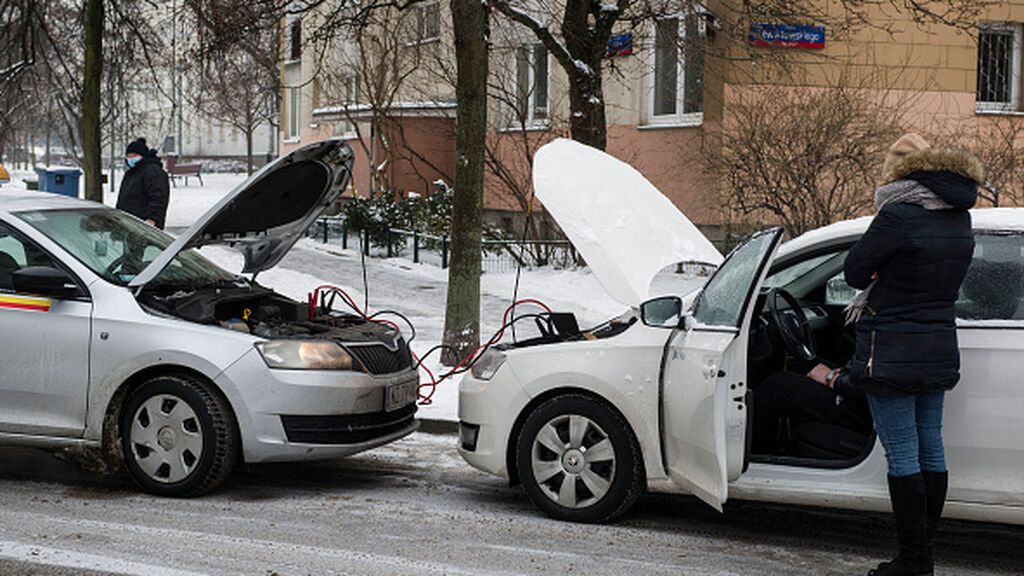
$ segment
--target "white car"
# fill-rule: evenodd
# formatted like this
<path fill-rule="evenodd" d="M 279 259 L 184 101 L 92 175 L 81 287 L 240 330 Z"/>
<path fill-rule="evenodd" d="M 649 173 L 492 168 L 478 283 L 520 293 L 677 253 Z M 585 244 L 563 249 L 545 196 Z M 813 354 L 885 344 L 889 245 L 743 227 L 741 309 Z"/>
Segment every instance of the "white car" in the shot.
<path fill-rule="evenodd" d="M 676 209 L 634 170 L 603 153 L 566 141 L 557 141 L 538 152 L 534 167 L 536 193 L 578 248 L 610 295 L 632 308 L 625 317 L 583 334 L 566 333 L 558 343 L 527 342 L 490 350 L 460 384 L 460 454 L 475 468 L 521 483 L 534 503 L 550 516 L 571 521 L 601 522 L 624 512 L 644 490 L 695 495 L 720 511 L 727 498 L 867 510 L 888 510 L 885 454 L 873 435 L 847 436 L 842 450 L 815 448 L 832 429 L 797 431 L 793 453 L 753 453 L 751 417 L 757 409 L 755 387 L 764 376 L 764 365 L 815 354 L 853 354 L 841 311 L 855 292 L 842 280 L 845 254 L 869 225 L 870 217 L 836 223 L 782 244 L 780 228 L 758 233 L 733 250 L 699 293 L 648 299 L 647 285 L 661 267 L 680 260 L 717 261 L 717 254 Z M 946 517 L 1021 524 L 1024 518 L 1024 299 L 1024 208 L 973 210 L 977 248 L 957 305 L 962 365 L 962 382 L 946 398 L 944 434 L 951 480 Z"/>
<path fill-rule="evenodd" d="M 350 148 L 338 140 L 309 145 L 275 161 L 241 184 L 177 239 L 119 211 L 98 204 L 48 194 L 10 190 L 0 192 L 0 444 L 70 450 L 116 468 L 123 461 L 134 480 L 145 490 L 161 495 L 188 496 L 210 491 L 224 481 L 237 463 L 341 458 L 412 434 L 419 424 L 415 419 L 418 377 L 408 346 L 397 329 L 283 297 L 255 282 L 256 274 L 277 264 L 320 213 L 336 199 L 349 182 L 354 157 Z M 249 279 L 219 269 L 191 248 L 222 243 L 242 250 Z"/>

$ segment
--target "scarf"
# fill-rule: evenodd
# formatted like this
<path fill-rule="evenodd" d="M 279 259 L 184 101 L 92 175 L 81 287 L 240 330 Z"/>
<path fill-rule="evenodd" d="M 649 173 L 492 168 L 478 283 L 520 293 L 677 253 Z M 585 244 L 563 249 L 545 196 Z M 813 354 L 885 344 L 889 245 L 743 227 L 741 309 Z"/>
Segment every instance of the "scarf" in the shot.
<path fill-rule="evenodd" d="M 918 205 L 928 210 L 948 210 L 954 207 L 938 196 L 928 188 L 913 180 L 898 180 L 882 185 L 876 189 L 874 197 L 875 206 L 880 211 L 889 204 L 906 203 Z M 846 316 L 846 326 L 858 321 L 867 307 L 868 297 L 877 282 L 877 278 L 865 289 L 857 294 L 844 309 Z"/>

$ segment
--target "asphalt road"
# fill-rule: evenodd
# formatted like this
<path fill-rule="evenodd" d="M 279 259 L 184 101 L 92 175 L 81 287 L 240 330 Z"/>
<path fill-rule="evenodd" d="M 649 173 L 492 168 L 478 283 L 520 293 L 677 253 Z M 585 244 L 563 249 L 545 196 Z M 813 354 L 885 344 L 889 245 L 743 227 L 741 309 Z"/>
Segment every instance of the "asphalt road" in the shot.
<path fill-rule="evenodd" d="M 215 495 L 193 500 L 160 499 L 137 493 L 126 478 L 102 480 L 41 452 L 0 448 L 0 575 L 132 574 L 142 576 L 231 575 L 449 575 L 575 574 L 588 575 L 797 575 L 859 574 L 891 552 L 891 524 L 885 516 L 733 502 L 722 516 L 692 498 L 647 496 L 632 514 L 612 526 L 589 526 L 560 523 L 541 516 L 521 490 L 467 467 L 454 451 L 454 436 L 421 433 L 390 446 L 339 462 L 246 467 Z M 1024 528 L 948 521 L 938 543 L 941 575 L 1024 574 Z"/>

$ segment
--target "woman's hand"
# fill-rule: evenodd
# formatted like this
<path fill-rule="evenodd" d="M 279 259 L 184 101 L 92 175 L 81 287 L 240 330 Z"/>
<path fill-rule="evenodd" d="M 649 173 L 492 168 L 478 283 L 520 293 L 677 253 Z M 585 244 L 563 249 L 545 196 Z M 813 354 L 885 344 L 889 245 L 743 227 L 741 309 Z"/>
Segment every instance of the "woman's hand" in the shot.
<path fill-rule="evenodd" d="M 807 375 L 809 378 L 822 385 L 831 388 L 829 384 L 826 380 L 829 374 L 832 370 L 827 366 L 823 364 L 817 364 Z"/>

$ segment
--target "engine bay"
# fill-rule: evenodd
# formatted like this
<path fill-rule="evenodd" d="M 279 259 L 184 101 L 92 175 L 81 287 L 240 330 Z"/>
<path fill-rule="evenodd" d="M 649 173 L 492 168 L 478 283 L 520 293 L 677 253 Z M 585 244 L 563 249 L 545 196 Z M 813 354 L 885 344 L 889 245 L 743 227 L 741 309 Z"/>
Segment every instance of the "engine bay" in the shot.
<path fill-rule="evenodd" d="M 353 343 L 387 341 L 381 337 L 390 330 L 386 327 L 353 314 L 338 313 L 311 315 L 309 305 L 292 300 L 259 285 L 243 286 L 233 285 L 225 287 L 163 289 L 156 287 L 144 289 L 137 299 L 143 306 L 157 312 L 201 324 L 216 326 L 265 338 L 323 338 Z"/>

